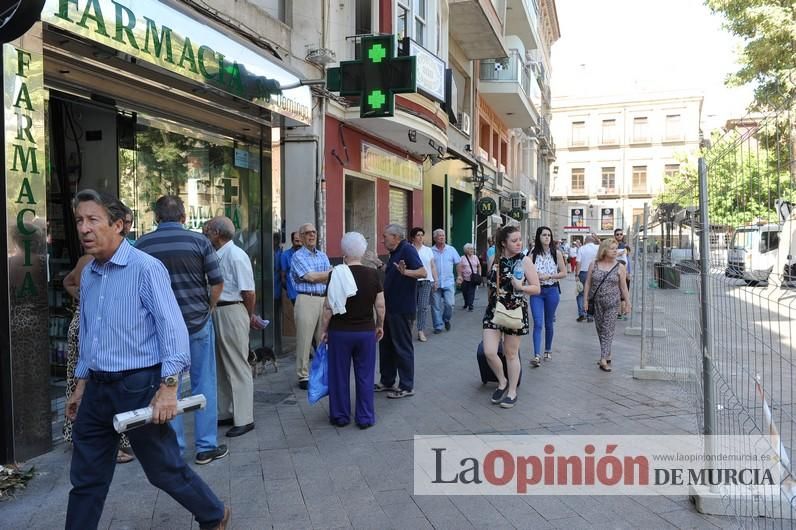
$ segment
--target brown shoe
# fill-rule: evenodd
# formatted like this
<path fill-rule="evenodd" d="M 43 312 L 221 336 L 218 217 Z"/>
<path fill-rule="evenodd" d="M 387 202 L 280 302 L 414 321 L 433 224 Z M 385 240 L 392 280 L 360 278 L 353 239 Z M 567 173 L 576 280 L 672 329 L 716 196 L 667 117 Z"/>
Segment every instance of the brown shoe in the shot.
<path fill-rule="evenodd" d="M 421 342 L 425 342 L 427 341 L 427 337 L 425 335 L 423 331 L 419 331 L 418 334 L 418 340 Z"/>
<path fill-rule="evenodd" d="M 230 521 L 231 513 L 229 507 L 225 506 L 224 511 L 224 515 L 223 519 L 219 522 L 218 526 L 214 527 L 213 530 L 227 530 Z"/>

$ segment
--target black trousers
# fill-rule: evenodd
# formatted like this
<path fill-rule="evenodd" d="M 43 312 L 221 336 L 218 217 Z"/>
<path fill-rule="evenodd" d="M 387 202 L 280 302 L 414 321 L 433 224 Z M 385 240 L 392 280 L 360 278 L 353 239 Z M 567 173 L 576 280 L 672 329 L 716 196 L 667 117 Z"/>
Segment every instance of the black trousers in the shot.
<path fill-rule="evenodd" d="M 414 352 L 412 338 L 412 322 L 413 314 L 395 314 L 385 313 L 384 335 L 379 344 L 381 384 L 389 387 L 394 385 L 397 375 L 399 379 L 399 388 L 406 390 L 412 390 L 414 385 Z"/>

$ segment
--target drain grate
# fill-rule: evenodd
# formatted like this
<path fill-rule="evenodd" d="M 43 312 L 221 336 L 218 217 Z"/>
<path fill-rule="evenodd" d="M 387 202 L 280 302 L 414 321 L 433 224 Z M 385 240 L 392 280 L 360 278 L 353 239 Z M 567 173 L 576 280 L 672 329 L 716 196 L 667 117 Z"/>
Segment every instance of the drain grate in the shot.
<path fill-rule="evenodd" d="M 271 404 L 277 404 L 282 403 L 285 399 L 289 397 L 293 397 L 293 393 L 274 393 L 262 391 L 254 391 L 254 401 L 258 403 Z"/>

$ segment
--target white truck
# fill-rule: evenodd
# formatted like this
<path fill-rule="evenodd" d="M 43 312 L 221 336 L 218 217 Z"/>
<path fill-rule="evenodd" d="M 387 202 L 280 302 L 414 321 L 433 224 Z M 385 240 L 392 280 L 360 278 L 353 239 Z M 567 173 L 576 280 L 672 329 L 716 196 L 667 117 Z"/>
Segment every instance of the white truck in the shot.
<path fill-rule="evenodd" d="M 777 200 L 777 208 L 780 218 L 783 222 L 779 240 L 779 246 L 777 260 L 775 267 L 778 273 L 781 274 L 781 286 L 787 288 L 796 288 L 796 205 L 790 202 Z"/>
<path fill-rule="evenodd" d="M 737 227 L 734 231 L 727 253 L 727 266 L 725 272 L 726 277 L 742 279 L 749 286 L 767 285 L 770 278 L 783 287 L 796 287 L 796 211 L 791 203 L 777 199 L 776 206 L 780 223 L 764 223 Z M 775 276 L 771 278 L 772 271 Z"/>

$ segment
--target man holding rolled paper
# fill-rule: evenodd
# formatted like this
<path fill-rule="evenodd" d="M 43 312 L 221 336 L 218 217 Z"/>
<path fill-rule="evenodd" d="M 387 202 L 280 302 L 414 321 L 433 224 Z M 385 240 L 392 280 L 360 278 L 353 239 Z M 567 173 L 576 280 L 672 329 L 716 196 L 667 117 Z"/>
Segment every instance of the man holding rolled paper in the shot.
<path fill-rule="evenodd" d="M 153 423 L 127 432 L 130 442 L 150 482 L 167 493 L 193 514 L 201 528 L 227 528 L 230 511 L 181 458 L 175 433 L 168 423 L 177 413 L 177 376 L 190 366 L 188 332 L 170 284 L 168 272 L 160 261 L 133 247 L 122 237 L 124 209 L 119 199 L 85 189 L 77 194 L 74 203 L 78 235 L 84 248 L 95 260 L 83 270 L 80 287 L 80 353 L 75 372 L 78 383 L 66 406 L 66 415 L 73 420 L 73 450 L 70 476 L 73 487 L 70 492 L 65 528 L 82 530 L 97 528 L 113 474 L 119 434 L 113 429 L 114 414 L 153 406 Z"/>

